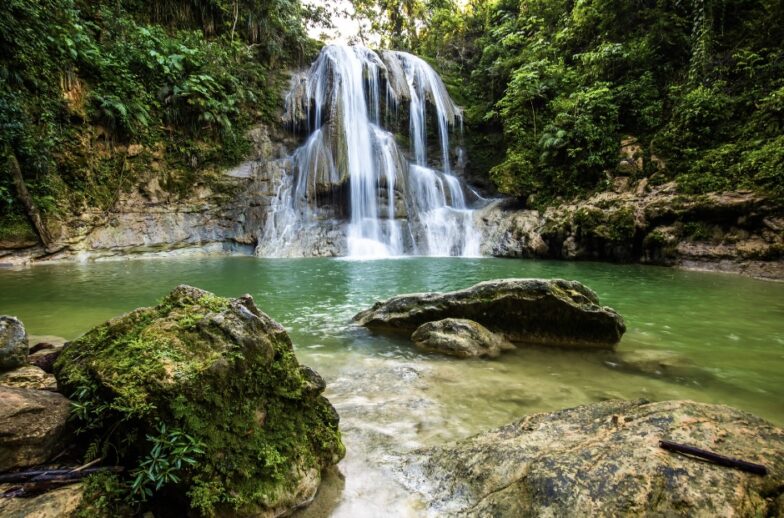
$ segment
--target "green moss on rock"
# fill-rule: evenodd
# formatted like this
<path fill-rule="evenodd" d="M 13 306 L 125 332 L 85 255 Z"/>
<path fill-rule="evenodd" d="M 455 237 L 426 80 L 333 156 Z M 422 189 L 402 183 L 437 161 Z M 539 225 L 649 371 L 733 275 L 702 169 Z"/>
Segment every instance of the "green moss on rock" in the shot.
<path fill-rule="evenodd" d="M 191 507 L 206 515 L 227 510 L 240 515 L 273 515 L 312 499 L 318 486 L 322 469 L 339 461 L 345 453 L 339 434 L 337 412 L 321 394 L 325 386 L 316 373 L 298 364 L 290 339 L 282 327 L 258 309 L 250 296 L 229 300 L 189 286 L 178 286 L 157 307 L 141 308 L 102 324 L 71 343 L 54 366 L 60 389 L 74 400 L 75 415 L 85 444 L 91 444 L 90 453 L 115 452 L 131 473 L 150 453 L 152 444 L 146 436 L 153 435 L 162 423 L 193 438 L 204 450 L 193 466 L 185 465 L 176 473 L 180 483 L 170 484 L 166 491 L 183 496 Z"/>

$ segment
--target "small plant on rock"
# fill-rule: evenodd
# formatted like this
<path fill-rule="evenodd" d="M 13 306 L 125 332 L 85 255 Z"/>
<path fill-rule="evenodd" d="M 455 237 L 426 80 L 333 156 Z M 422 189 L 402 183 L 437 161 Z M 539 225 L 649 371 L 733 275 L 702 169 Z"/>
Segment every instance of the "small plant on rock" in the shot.
<path fill-rule="evenodd" d="M 154 491 L 159 491 L 164 485 L 180 483 L 183 471 L 197 463 L 197 457 L 204 454 L 204 445 L 196 439 L 178 429 L 167 429 L 166 424 L 159 422 L 157 426 L 158 436 L 147 435 L 147 440 L 153 444 L 151 451 L 133 472 L 132 493 L 135 497 L 143 501 L 152 496 Z"/>

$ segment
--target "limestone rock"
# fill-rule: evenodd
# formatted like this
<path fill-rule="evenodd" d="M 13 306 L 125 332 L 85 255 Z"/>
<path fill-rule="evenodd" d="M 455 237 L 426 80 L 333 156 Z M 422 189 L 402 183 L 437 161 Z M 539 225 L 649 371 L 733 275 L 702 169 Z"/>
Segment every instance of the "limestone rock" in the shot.
<path fill-rule="evenodd" d="M 27 388 L 13 388 L 0 386 L 0 472 L 16 468 L 32 466 L 43 463 L 61 451 L 65 438 L 64 433 L 71 406 L 69 401 L 60 394 L 52 392 Z"/>
<path fill-rule="evenodd" d="M 0 316 L 0 372 L 6 371 L 21 366 L 25 364 L 28 352 L 28 341 L 26 331 L 21 321 L 14 317 L 10 316 Z"/>
<path fill-rule="evenodd" d="M 53 490 L 32 498 L 0 499 L 0 514 L 5 518 L 69 518 L 74 516 L 83 498 L 83 484 L 73 484 Z"/>
<path fill-rule="evenodd" d="M 426 323 L 418 327 L 412 335 L 411 339 L 417 347 L 426 351 L 437 352 L 462 358 L 473 357 L 496 357 L 504 350 L 513 349 L 514 345 L 504 338 L 491 332 L 480 324 L 471 320 L 452 318 L 447 318 L 442 320 Z"/>
<path fill-rule="evenodd" d="M 528 416 L 509 425 L 451 444 L 417 451 L 404 462 L 403 480 L 408 487 L 423 494 L 435 515 L 447 516 L 782 516 L 781 496 L 784 485 L 784 431 L 759 418 L 729 407 L 684 401 L 646 402 L 608 401 L 565 410 Z M 769 475 L 762 477 L 665 451 L 657 445 L 661 438 L 683 443 L 767 466 Z"/>
<path fill-rule="evenodd" d="M 501 257 L 532 257 L 648 263 L 703 270 L 731 271 L 756 277 L 778 279 L 784 278 L 784 235 L 781 231 L 784 209 L 780 201 L 770 200 L 752 192 L 743 191 L 697 195 L 679 193 L 675 182 L 660 184 L 642 177 L 636 184 L 625 178 L 616 178 L 614 190 L 597 193 L 587 198 L 550 206 L 541 213 L 507 201 L 496 201 L 476 211 L 475 226 L 482 236 L 481 253 Z"/>
<path fill-rule="evenodd" d="M 623 318 L 611 308 L 600 306 L 597 294 L 577 281 L 532 279 L 503 279 L 483 282 L 466 289 L 452 292 L 402 295 L 375 304 L 371 309 L 361 312 L 353 318 L 356 323 L 374 329 L 411 332 L 422 324 L 446 318 L 460 318 L 474 320 L 491 331 L 502 335 L 512 342 L 553 346 L 595 348 L 613 348 L 626 330 Z"/>
<path fill-rule="evenodd" d="M 321 394 L 325 386 L 316 373 L 302 368 L 295 357 L 291 341 L 284 328 L 258 309 L 249 295 L 230 300 L 190 286 L 178 286 L 156 307 L 141 308 L 102 324 L 72 342 L 63 351 L 54 366 L 59 386 L 67 394 L 76 394 L 77 402 L 99 410 L 89 420 L 104 425 L 87 431 L 100 438 L 118 420 L 128 424 L 117 428 L 112 436 L 138 454 L 119 459 L 130 470 L 153 448 L 146 435 L 158 435 L 159 426 L 164 423 L 168 430 L 181 430 L 202 445 L 203 454 L 194 466 L 182 468 L 178 475 L 182 482 L 166 490 L 177 494 L 176 502 L 198 504 L 205 514 L 244 516 L 278 516 L 310 501 L 318 490 L 321 470 L 338 462 L 345 453 L 338 429 L 338 416 L 331 404 Z M 187 509 L 172 509 L 172 513 L 186 514 Z"/>
<path fill-rule="evenodd" d="M 26 365 L 0 375 L 0 385 L 9 387 L 56 391 L 57 389 L 57 383 L 55 377 L 40 368 L 33 365 Z"/>

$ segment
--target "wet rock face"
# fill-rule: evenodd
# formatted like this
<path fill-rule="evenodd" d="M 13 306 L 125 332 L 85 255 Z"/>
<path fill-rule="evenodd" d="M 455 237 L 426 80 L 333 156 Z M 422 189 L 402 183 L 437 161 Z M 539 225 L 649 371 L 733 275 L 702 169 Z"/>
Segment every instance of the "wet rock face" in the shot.
<path fill-rule="evenodd" d="M 25 364 L 28 352 L 28 341 L 25 329 L 21 321 L 14 317 L 10 316 L 0 316 L 0 372 L 2 372 L 19 367 Z"/>
<path fill-rule="evenodd" d="M 504 350 L 513 349 L 514 345 L 504 338 L 491 332 L 482 325 L 470 320 L 464 319 L 447 318 L 439 321 L 429 322 L 418 327 L 410 338 L 418 348 L 430 352 L 436 352 L 462 358 L 475 357 L 496 357 Z"/>
<path fill-rule="evenodd" d="M 43 463 L 53 456 L 61 452 L 67 438 L 63 434 L 70 411 L 70 402 L 60 394 L 43 390 L 0 386 L 0 473 L 15 468 L 32 466 Z"/>
<path fill-rule="evenodd" d="M 676 401 L 647 404 L 643 402 L 610 401 L 550 413 L 532 415 L 506 426 L 456 443 L 417 451 L 405 461 L 402 473 L 404 482 L 410 489 L 422 493 L 434 514 L 445 516 L 781 516 L 784 481 L 784 430 L 751 415 L 725 406 Z M 762 477 L 668 452 L 658 447 L 659 439 L 668 439 L 765 465 L 770 473 Z"/>
<path fill-rule="evenodd" d="M 138 462 L 152 451 L 148 435 L 158 436 L 161 423 L 170 431 L 181 431 L 194 439 L 203 451 L 194 465 L 181 469 L 177 476 L 183 481 L 166 491 L 178 493 L 176 502 L 186 502 L 200 513 L 247 516 L 278 516 L 310 501 L 319 487 L 321 470 L 338 462 L 345 453 L 338 429 L 338 416 L 331 404 L 321 395 L 325 385 L 317 373 L 298 364 L 291 341 L 283 327 L 258 309 L 249 295 L 229 300 L 190 286 L 178 286 L 156 307 L 141 308 L 106 322 L 66 346 L 54 365 L 60 391 L 74 397 L 75 403 L 91 410 L 87 420 L 81 419 L 77 424 L 87 428 L 83 441 L 90 442 L 90 433 L 98 440 L 116 425 L 110 437 L 114 444 L 127 445 L 120 449 L 121 460 L 132 473 Z M 184 516 L 189 509 L 179 509 Z"/>
<path fill-rule="evenodd" d="M 609 349 L 616 345 L 625 331 L 624 319 L 611 308 L 600 306 L 597 294 L 577 281 L 530 279 L 505 279 L 479 283 L 469 288 L 455 292 L 402 295 L 375 304 L 371 309 L 361 312 L 354 317 L 354 322 L 372 329 L 411 332 L 423 324 L 447 318 L 470 319 L 513 342 L 554 346 Z"/>

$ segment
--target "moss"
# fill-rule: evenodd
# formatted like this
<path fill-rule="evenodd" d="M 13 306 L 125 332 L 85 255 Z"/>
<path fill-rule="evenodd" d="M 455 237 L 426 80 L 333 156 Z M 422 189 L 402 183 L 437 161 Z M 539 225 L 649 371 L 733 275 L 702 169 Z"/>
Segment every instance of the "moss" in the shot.
<path fill-rule="evenodd" d="M 699 241 L 709 241 L 713 239 L 715 234 L 713 227 L 703 222 L 688 222 L 683 225 L 683 231 L 684 235 L 692 240 Z"/>
<path fill-rule="evenodd" d="M 103 324 L 71 343 L 58 360 L 55 369 L 60 388 L 73 397 L 76 407 L 87 406 L 75 415 L 81 425 L 83 444 L 104 440 L 101 450 L 117 451 L 118 460 L 133 470 L 150 450 L 144 435 L 152 433 L 153 423 L 164 422 L 168 428 L 180 430 L 203 444 L 205 452 L 194 467 L 184 467 L 178 476 L 182 481 L 175 489 L 187 497 L 191 507 L 208 516 L 224 505 L 234 509 L 262 509 L 295 504 L 286 500 L 307 470 L 319 470 L 338 461 L 344 454 L 335 411 L 302 374 L 289 338 L 280 326 L 257 310 L 250 299 L 229 300 L 190 287 L 179 287 L 156 307 L 139 309 Z"/>
<path fill-rule="evenodd" d="M 669 244 L 670 240 L 670 236 L 666 232 L 659 229 L 655 229 L 645 236 L 643 244 L 647 247 L 661 247 Z"/>
<path fill-rule="evenodd" d="M 83 497 L 78 507 L 74 513 L 74 518 L 114 518 L 129 517 L 133 515 L 131 508 L 123 501 L 127 491 L 127 487 L 117 475 L 113 473 L 104 472 L 90 475 L 83 481 Z"/>
<path fill-rule="evenodd" d="M 37 237 L 32 227 L 24 216 L 17 214 L 10 214 L 0 218 L 0 242 L 11 242 L 16 243 L 37 242 Z"/>
<path fill-rule="evenodd" d="M 610 241 L 626 241 L 632 239 L 635 233 L 635 217 L 631 207 L 625 206 L 617 209 L 604 211 L 594 207 L 583 207 L 575 211 L 572 220 L 573 226 L 582 236 L 595 237 Z"/>

